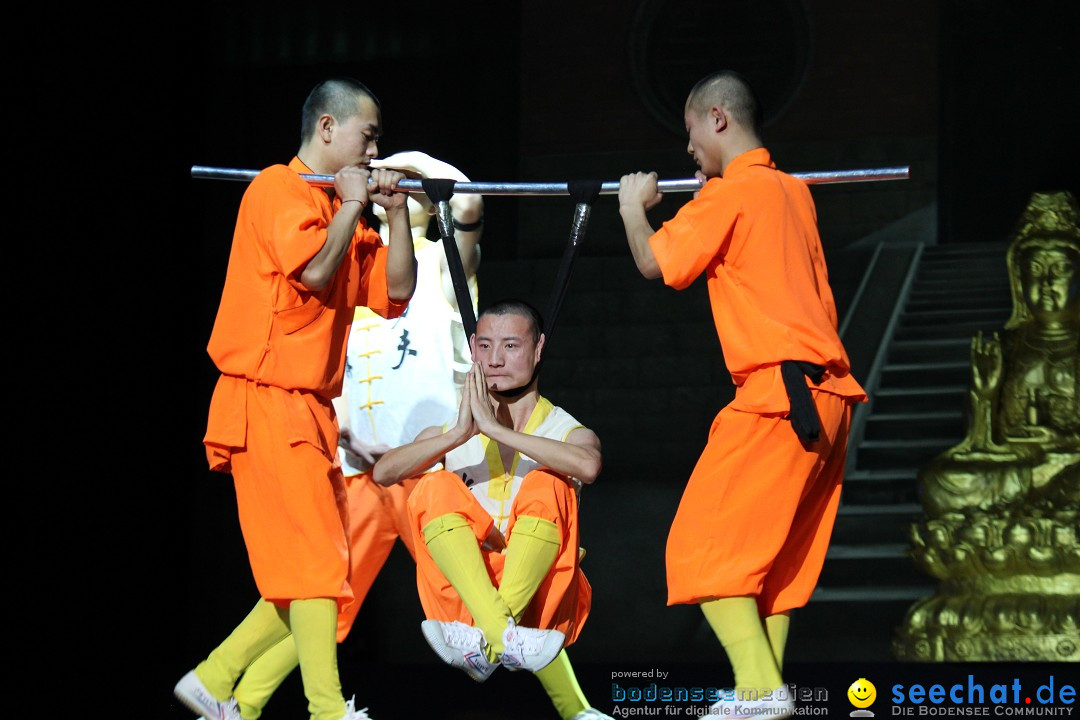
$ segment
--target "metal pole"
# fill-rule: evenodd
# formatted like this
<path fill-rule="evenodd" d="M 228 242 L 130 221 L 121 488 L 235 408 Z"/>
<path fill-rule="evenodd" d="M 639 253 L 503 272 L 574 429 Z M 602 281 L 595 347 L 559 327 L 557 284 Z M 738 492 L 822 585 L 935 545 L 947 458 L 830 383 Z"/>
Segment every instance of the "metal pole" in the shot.
<path fill-rule="evenodd" d="M 467 194 L 535 196 L 548 195 L 569 195 L 568 184 L 564 182 L 541 183 L 537 182 L 516 183 L 504 182 L 459 182 L 454 185 L 454 192 Z M 908 165 L 882 168 L 794 173 L 789 174 L 812 185 L 909 179 L 910 173 Z M 191 167 L 191 177 L 198 179 L 213 179 L 251 182 L 261 171 L 201 166 L 196 165 Z M 701 189 L 701 183 L 695 178 L 673 180 L 660 180 L 657 188 L 662 192 L 693 192 Z M 300 174 L 303 179 L 315 186 L 328 187 L 333 186 L 333 175 Z M 408 192 L 423 192 L 421 181 L 406 179 L 398 183 L 397 188 Z M 619 181 L 602 182 L 600 194 L 618 194 Z"/>

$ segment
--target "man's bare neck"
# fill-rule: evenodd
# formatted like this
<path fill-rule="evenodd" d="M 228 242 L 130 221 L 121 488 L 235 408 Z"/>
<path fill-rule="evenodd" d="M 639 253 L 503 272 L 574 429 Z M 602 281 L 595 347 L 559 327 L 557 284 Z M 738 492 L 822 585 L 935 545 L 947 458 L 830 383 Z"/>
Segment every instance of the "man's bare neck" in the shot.
<path fill-rule="evenodd" d="M 318 147 L 313 146 L 311 143 L 304 143 L 297 152 L 297 156 L 303 164 L 307 166 L 314 174 L 332 175 L 336 174 L 337 169 L 331 169 L 324 161 Z"/>
<path fill-rule="evenodd" d="M 492 398 L 495 403 L 495 416 L 501 424 L 518 432 L 523 432 L 538 402 L 539 394 L 535 382 L 529 389 L 516 396 L 508 397 L 497 394 L 493 394 Z"/>

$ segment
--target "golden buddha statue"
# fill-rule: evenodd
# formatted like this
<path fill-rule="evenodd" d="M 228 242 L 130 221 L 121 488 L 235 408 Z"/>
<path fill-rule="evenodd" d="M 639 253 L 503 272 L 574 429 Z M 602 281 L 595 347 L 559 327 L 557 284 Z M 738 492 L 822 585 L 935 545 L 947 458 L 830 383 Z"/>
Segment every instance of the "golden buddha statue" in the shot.
<path fill-rule="evenodd" d="M 938 456 L 919 472 L 918 485 L 925 518 L 912 527 L 913 556 L 920 568 L 942 581 L 937 594 L 911 607 L 892 644 L 897 659 L 930 661 L 1007 660 L 1080 661 L 1080 548 L 1077 538 L 1080 502 L 1080 207 L 1071 193 L 1034 193 L 1006 253 L 1014 309 L 1002 333 L 973 338 L 968 434 L 961 443 Z"/>

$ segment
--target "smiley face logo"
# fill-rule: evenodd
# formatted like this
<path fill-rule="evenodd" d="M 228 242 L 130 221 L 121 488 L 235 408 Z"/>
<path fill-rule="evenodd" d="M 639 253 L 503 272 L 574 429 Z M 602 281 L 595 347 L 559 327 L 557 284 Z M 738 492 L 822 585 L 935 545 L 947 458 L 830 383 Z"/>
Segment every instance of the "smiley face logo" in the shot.
<path fill-rule="evenodd" d="M 876 688 L 872 683 L 864 678 L 860 678 L 848 688 L 847 695 L 851 704 L 857 708 L 866 708 L 873 704 L 876 698 Z"/>

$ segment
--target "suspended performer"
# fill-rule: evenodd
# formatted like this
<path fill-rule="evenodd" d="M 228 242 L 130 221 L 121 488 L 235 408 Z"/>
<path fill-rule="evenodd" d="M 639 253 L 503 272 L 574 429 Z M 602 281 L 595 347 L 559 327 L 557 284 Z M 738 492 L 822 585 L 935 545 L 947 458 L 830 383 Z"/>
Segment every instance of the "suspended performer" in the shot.
<path fill-rule="evenodd" d="M 591 707 L 582 692 L 564 648 L 576 641 L 589 614 L 592 591 L 580 567 L 578 504 L 580 486 L 595 481 L 603 460 L 597 435 L 538 393 L 538 367 L 546 340 L 541 315 L 527 303 L 511 299 L 491 304 L 480 316 L 471 343 L 473 365 L 467 376 L 455 421 L 423 430 L 414 442 L 388 451 L 375 464 L 374 480 L 382 486 L 402 482 L 434 466 L 442 467 L 422 476 L 407 502 L 415 540 L 418 595 L 427 618 L 421 626 L 425 638 L 441 659 L 482 683 L 501 665 L 513 670 L 531 670 L 538 678 L 563 720 L 609 717 Z"/>
<path fill-rule="evenodd" d="M 366 306 L 385 318 L 401 316 L 413 291 L 417 273 L 405 193 L 393 190 L 404 174 L 371 166 L 382 130 L 379 100 L 361 82 L 347 78 L 323 81 L 313 89 L 303 105 L 300 148 L 289 164 L 268 167 L 251 182 L 241 201 L 224 287 L 208 350 L 221 374 L 213 394 L 204 442 L 210 469 L 233 475 L 241 527 L 260 600 L 233 632 L 174 687 L 177 697 L 194 712 L 216 720 L 242 717 L 233 691 L 238 680 L 258 657 L 292 634 L 311 716 L 315 720 L 357 720 L 368 717 L 344 699 L 338 674 L 336 632 L 339 610 L 355 600 L 349 584 L 349 528 L 345 486 L 337 456 L 339 433 L 332 402 L 341 392 L 348 331 L 356 306 Z M 389 242 L 385 245 L 360 215 L 371 200 L 386 211 Z M 316 188 L 299 177 L 303 173 L 334 175 L 334 188 Z"/>
<path fill-rule="evenodd" d="M 839 502 L 852 407 L 866 396 L 850 372 L 850 364 L 837 332 L 837 316 L 817 227 L 815 206 L 806 183 L 777 170 L 760 138 L 760 108 L 750 85 L 737 73 L 722 70 L 701 80 L 691 90 L 683 112 L 692 154 L 704 187 L 671 219 L 654 232 L 645 213 L 661 201 L 654 172 L 622 176 L 619 191 L 620 212 L 632 255 L 642 275 L 682 291 L 705 272 L 713 318 L 736 392 L 734 400 L 719 412 L 710 428 L 707 444 L 688 481 L 668 537 L 666 552 L 668 605 L 698 603 L 732 664 L 736 691 L 713 705 L 710 712 L 733 718 L 765 713 L 774 718 L 790 715 L 794 708 L 781 676 L 791 610 L 806 605 L 819 577 Z"/>

